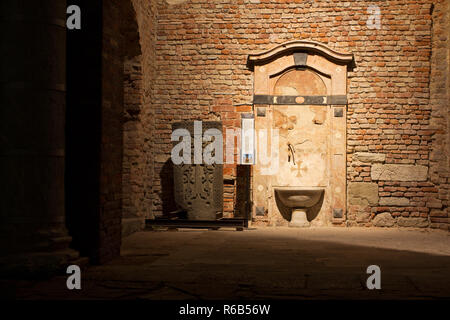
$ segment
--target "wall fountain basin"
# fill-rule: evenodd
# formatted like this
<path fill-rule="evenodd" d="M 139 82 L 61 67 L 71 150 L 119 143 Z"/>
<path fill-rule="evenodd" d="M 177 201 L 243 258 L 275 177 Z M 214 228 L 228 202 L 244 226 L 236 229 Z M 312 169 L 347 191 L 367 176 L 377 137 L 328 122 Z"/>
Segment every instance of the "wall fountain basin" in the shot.
<path fill-rule="evenodd" d="M 314 187 L 275 187 L 274 189 L 275 195 L 282 205 L 288 208 L 292 211 L 291 219 L 289 225 L 291 227 L 309 227 L 310 223 L 307 218 L 307 210 L 312 207 L 316 206 L 323 197 L 324 193 L 324 188 Z"/>

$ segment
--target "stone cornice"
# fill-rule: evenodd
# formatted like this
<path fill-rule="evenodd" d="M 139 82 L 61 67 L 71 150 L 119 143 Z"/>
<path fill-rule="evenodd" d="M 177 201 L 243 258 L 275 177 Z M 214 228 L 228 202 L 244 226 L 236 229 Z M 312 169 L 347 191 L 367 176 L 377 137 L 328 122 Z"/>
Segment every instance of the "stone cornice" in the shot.
<path fill-rule="evenodd" d="M 353 65 L 354 61 L 354 57 L 352 53 L 343 52 L 339 52 L 321 43 L 313 41 L 298 40 L 294 40 L 276 46 L 268 50 L 258 53 L 248 55 L 247 64 L 250 69 L 257 64 L 265 63 L 281 55 L 288 54 L 294 52 L 306 52 L 317 53 L 335 62 L 344 64 Z"/>

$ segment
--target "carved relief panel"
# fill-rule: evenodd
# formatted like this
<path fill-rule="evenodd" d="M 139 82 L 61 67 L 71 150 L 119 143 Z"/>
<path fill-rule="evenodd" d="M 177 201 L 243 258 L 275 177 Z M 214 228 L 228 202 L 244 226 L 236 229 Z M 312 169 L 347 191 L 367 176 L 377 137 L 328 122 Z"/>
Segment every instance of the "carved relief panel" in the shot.
<path fill-rule="evenodd" d="M 194 130 L 194 122 L 178 122 L 173 124 L 172 129 L 184 129 L 189 132 L 191 144 L 191 156 L 192 164 L 186 164 L 174 165 L 174 187 L 175 201 L 179 209 L 186 210 L 189 219 L 196 220 L 214 220 L 222 216 L 223 206 L 223 165 L 214 163 L 209 165 L 204 162 L 198 164 L 194 164 L 195 152 L 202 152 L 210 142 L 203 139 L 204 132 L 212 128 L 217 129 L 222 133 L 222 124 L 219 122 L 202 122 L 202 128 L 201 137 L 197 137 L 202 141 L 200 150 L 195 151 L 194 146 L 195 133 Z M 174 141 L 174 146 L 178 143 Z"/>

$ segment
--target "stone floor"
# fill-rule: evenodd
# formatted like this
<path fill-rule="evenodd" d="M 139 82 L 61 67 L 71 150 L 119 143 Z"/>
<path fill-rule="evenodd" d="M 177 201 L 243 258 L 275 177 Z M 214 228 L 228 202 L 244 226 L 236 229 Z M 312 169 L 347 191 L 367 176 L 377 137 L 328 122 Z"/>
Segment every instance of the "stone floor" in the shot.
<path fill-rule="evenodd" d="M 229 230 L 210 231 L 206 230 L 156 231 L 140 232 L 124 239 L 122 256 L 106 265 L 85 267 L 82 271 L 82 291 L 70 291 L 66 289 L 66 277 L 56 277 L 46 282 L 34 282 L 24 281 L 13 283 L 7 280 L 0 282 L 5 287 L 1 293 L 11 298 L 28 299 L 340 299 L 352 298 L 357 299 L 418 299 L 450 298 L 450 235 L 447 231 L 417 230 L 341 228 L 297 229 L 277 227 L 273 228 L 261 228 L 240 232 Z M 367 266 L 374 264 L 381 267 L 381 290 L 369 290 L 365 288 Z"/>

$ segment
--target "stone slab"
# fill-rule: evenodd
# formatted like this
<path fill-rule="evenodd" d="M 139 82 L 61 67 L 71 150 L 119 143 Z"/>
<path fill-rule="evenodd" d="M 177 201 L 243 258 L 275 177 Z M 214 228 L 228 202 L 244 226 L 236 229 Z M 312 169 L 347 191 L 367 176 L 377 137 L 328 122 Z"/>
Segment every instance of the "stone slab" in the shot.
<path fill-rule="evenodd" d="M 428 169 L 426 166 L 418 165 L 408 165 L 386 164 L 379 164 L 377 163 L 372 166 L 371 171 L 371 176 L 372 180 L 393 181 L 427 181 Z"/>
<path fill-rule="evenodd" d="M 377 205 L 379 200 L 378 191 L 378 184 L 376 183 L 357 182 L 353 182 L 348 184 L 348 192 L 349 204 L 354 205 L 360 205 L 364 206 L 371 205 Z"/>
<path fill-rule="evenodd" d="M 380 206 L 407 206 L 411 203 L 410 202 L 408 198 L 400 197 L 382 197 L 379 202 Z"/>
<path fill-rule="evenodd" d="M 356 161 L 364 162 L 369 163 L 380 163 L 385 162 L 386 156 L 385 154 L 376 153 L 362 152 L 357 152 L 353 154 L 353 160 Z"/>
<path fill-rule="evenodd" d="M 412 227 L 423 228 L 428 227 L 429 223 L 427 219 L 426 218 L 422 218 L 416 217 L 418 218 L 404 217 L 399 217 L 397 220 L 397 222 L 398 226 L 403 227 Z"/>

